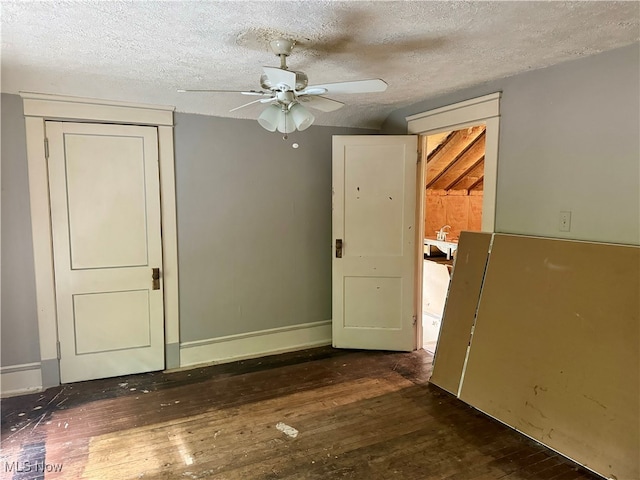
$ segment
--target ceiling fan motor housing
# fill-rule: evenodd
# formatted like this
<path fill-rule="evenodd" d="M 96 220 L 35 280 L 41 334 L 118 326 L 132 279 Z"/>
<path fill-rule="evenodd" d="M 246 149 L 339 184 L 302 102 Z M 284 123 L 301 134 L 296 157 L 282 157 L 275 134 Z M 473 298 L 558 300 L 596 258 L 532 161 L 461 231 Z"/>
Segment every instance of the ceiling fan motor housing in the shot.
<path fill-rule="evenodd" d="M 308 83 L 308 79 L 307 75 L 303 72 L 298 71 L 294 71 L 296 77 L 295 86 L 290 86 L 289 85 L 290 89 L 294 89 L 297 91 L 303 90 L 307 87 Z M 281 86 L 277 85 L 273 85 L 272 83 L 266 74 L 262 74 L 260 79 L 260 83 L 262 88 L 272 90 L 280 90 Z"/>
<path fill-rule="evenodd" d="M 296 101 L 296 98 L 293 92 L 289 91 L 284 91 L 280 92 L 277 92 L 275 99 L 277 100 L 279 104 L 288 106 Z"/>

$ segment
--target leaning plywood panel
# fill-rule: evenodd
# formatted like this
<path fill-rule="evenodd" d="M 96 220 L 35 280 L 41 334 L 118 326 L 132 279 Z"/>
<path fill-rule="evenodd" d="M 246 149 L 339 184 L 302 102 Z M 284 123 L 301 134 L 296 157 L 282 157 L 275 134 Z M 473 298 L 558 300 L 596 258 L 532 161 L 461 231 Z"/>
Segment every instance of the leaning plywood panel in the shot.
<path fill-rule="evenodd" d="M 474 232 L 462 232 L 459 242 L 454 270 L 444 311 L 433 374 L 430 381 L 451 393 L 458 395 L 458 391 L 481 287 L 491 241 L 491 234 Z"/>
<path fill-rule="evenodd" d="M 640 478 L 640 398 L 639 394 L 640 248 L 635 247 L 504 235 L 495 235 L 492 247 L 460 398 L 468 403 L 608 478 L 631 480 Z"/>

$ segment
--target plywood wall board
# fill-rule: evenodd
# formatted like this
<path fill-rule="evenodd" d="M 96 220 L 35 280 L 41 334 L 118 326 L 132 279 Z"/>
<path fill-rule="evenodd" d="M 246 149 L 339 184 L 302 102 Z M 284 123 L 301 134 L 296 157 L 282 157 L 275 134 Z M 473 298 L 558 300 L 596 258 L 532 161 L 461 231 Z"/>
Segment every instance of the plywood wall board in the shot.
<path fill-rule="evenodd" d="M 461 231 L 468 229 L 469 217 L 469 196 L 446 196 L 446 224 L 451 225 L 449 239 L 454 239 L 459 238 Z"/>
<path fill-rule="evenodd" d="M 469 213 L 468 230 L 475 231 L 480 231 L 482 228 L 482 219 L 483 199 L 482 192 L 480 192 L 480 195 L 474 195 L 469 197 Z"/>
<path fill-rule="evenodd" d="M 466 196 L 468 195 L 468 191 L 466 190 L 447 190 L 447 195 L 452 196 Z"/>
<path fill-rule="evenodd" d="M 503 235 L 496 235 L 494 239 L 460 398 L 466 402 L 601 474 L 608 478 L 640 479 L 640 355 L 640 248 L 636 247 Z"/>
<path fill-rule="evenodd" d="M 446 200 L 445 196 L 426 195 L 425 222 L 425 228 L 424 233 L 425 237 L 435 238 L 436 232 L 446 224 L 446 208 L 445 204 Z"/>
<path fill-rule="evenodd" d="M 450 195 L 455 191 L 449 191 L 449 195 L 429 195 L 428 192 L 425 198 L 426 203 L 425 216 L 425 237 L 435 237 L 435 232 L 445 225 L 450 225 L 448 239 L 453 240 L 459 238 L 460 232 L 465 230 L 474 231 L 480 231 L 482 220 L 482 194 L 470 196 L 464 195 Z"/>
<path fill-rule="evenodd" d="M 457 395 L 458 391 L 479 296 L 491 241 L 492 234 L 476 232 L 462 232 L 460 239 L 453 273 L 446 303 L 431 382 L 449 392 Z"/>

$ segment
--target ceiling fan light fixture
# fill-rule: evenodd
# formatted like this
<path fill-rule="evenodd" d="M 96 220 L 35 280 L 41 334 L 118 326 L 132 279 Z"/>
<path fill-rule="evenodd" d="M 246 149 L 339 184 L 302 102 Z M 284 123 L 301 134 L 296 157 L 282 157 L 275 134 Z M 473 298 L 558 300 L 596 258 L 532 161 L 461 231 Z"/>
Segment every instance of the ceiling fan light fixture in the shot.
<path fill-rule="evenodd" d="M 269 131 L 274 132 L 277 128 L 279 124 L 282 111 L 280 107 L 274 104 L 272 104 L 263 111 L 258 118 L 258 123 L 265 129 Z"/>
<path fill-rule="evenodd" d="M 296 126 L 293 121 L 289 112 L 284 110 L 281 110 L 280 116 L 277 128 L 279 132 L 286 134 L 292 133 L 296 130 Z"/>
<path fill-rule="evenodd" d="M 314 122 L 315 118 L 305 107 L 298 103 L 296 103 L 290 107 L 289 111 L 296 128 L 300 131 L 307 129 Z"/>
<path fill-rule="evenodd" d="M 324 112 L 332 112 L 344 106 L 344 103 L 322 96 L 326 94 L 360 94 L 386 91 L 388 84 L 380 79 L 373 79 L 338 82 L 316 85 L 310 85 L 307 75 L 303 72 L 289 69 L 286 63 L 286 59 L 291 52 L 295 44 L 295 40 L 279 38 L 270 43 L 272 50 L 280 59 L 280 67 L 268 66 L 262 66 L 263 73 L 260 78 L 261 91 L 252 90 L 243 91 L 231 90 L 177 90 L 181 92 L 202 92 L 229 93 L 258 96 L 256 100 L 246 103 L 230 110 L 232 112 L 258 103 L 270 105 L 258 116 L 259 125 L 270 132 L 278 131 L 284 134 L 284 140 L 288 134 L 297 130 L 302 131 L 310 127 L 315 121 L 315 117 L 308 111 L 307 107 Z"/>

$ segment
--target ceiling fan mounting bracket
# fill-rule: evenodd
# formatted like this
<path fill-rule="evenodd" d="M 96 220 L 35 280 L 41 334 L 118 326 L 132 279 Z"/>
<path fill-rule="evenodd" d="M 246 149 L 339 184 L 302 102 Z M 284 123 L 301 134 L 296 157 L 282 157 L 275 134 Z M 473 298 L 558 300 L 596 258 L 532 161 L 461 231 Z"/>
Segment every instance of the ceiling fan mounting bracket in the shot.
<path fill-rule="evenodd" d="M 270 42 L 271 48 L 275 55 L 279 56 L 283 55 L 286 56 L 290 55 L 295 45 L 295 41 L 289 39 L 279 38 Z"/>
<path fill-rule="evenodd" d="M 280 68 L 286 70 L 288 69 L 286 62 L 286 57 L 290 55 L 295 45 L 295 41 L 293 40 L 283 38 L 279 38 L 270 42 L 270 46 L 275 55 L 280 58 Z"/>

